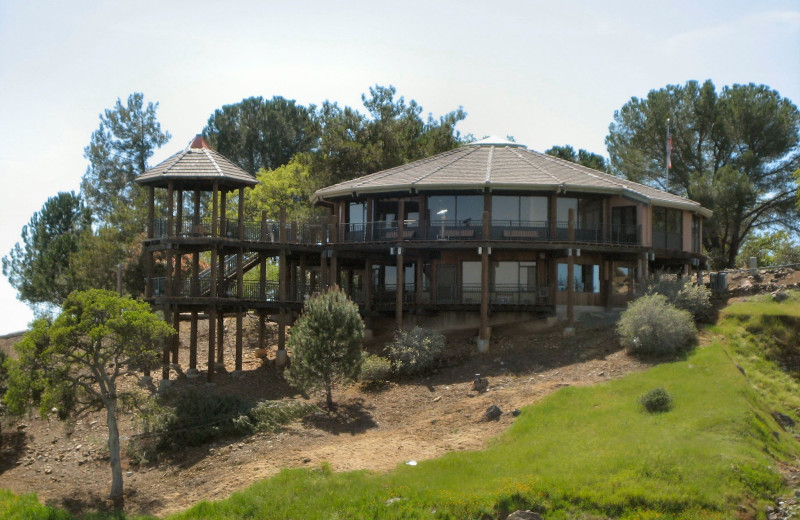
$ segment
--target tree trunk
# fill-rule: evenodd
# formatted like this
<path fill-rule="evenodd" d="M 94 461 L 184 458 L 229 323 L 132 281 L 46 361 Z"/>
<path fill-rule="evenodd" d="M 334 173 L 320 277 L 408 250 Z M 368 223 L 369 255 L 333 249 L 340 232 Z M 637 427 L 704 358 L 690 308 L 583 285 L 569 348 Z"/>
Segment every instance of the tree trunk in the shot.
<path fill-rule="evenodd" d="M 329 410 L 333 410 L 335 405 L 332 398 L 332 392 L 330 384 L 328 384 L 326 388 L 326 398 L 327 406 Z"/>
<path fill-rule="evenodd" d="M 117 500 L 123 497 L 123 480 L 120 455 L 120 451 L 119 432 L 117 422 L 116 411 L 117 403 L 115 398 L 106 400 L 105 405 L 107 413 L 108 441 L 111 468 L 112 470 L 112 481 L 110 498 Z"/>

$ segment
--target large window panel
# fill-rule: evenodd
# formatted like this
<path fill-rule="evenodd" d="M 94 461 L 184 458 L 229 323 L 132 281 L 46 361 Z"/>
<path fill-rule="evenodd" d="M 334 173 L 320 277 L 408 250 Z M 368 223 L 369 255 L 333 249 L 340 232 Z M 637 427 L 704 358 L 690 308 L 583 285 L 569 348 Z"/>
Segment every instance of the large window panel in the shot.
<path fill-rule="evenodd" d="M 456 217 L 456 205 L 455 196 L 449 195 L 437 195 L 428 197 L 428 202 L 429 220 L 454 220 Z M 442 210 L 446 210 L 445 214 L 439 214 Z"/>
<path fill-rule="evenodd" d="M 484 197 L 481 195 L 461 195 L 456 197 L 456 213 L 455 217 L 450 216 L 460 222 L 469 221 L 473 224 L 478 224 L 482 222 L 482 217 L 484 205 Z"/>
<path fill-rule="evenodd" d="M 519 220 L 531 222 L 539 222 L 539 223 L 548 221 L 548 198 L 540 196 L 520 196 L 519 201 L 520 213 Z"/>
<path fill-rule="evenodd" d="M 520 197 L 516 196 L 494 195 L 492 198 L 492 220 L 501 224 L 511 225 L 515 221 L 519 220 L 520 210 Z"/>

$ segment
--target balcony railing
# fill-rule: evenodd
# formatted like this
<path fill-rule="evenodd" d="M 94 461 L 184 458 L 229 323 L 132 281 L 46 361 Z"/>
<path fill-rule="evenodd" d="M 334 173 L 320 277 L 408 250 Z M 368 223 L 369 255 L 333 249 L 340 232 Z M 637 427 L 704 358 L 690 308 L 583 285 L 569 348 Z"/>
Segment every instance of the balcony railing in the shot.
<path fill-rule="evenodd" d="M 247 221 L 242 224 L 243 240 L 252 242 L 291 243 L 311 245 L 320 245 L 338 242 L 349 243 L 377 243 L 411 241 L 470 241 L 483 239 L 483 222 L 466 219 L 462 220 L 431 220 L 421 226 L 419 220 L 404 220 L 401 228 L 398 221 L 376 221 L 360 223 L 345 223 L 336 225 L 322 221 L 309 221 L 285 225 L 281 234 L 281 222 L 271 221 L 257 222 Z M 546 241 L 570 242 L 567 221 L 556 221 L 554 235 L 548 221 L 494 220 L 490 222 L 489 241 L 525 242 Z M 581 243 L 629 245 L 641 245 L 641 225 L 611 226 L 605 234 L 602 226 L 583 227 L 577 224 L 574 229 L 574 242 Z M 191 237 L 210 237 L 213 232 L 210 218 L 196 222 L 191 218 L 184 218 L 178 223 L 173 222 L 172 236 Z M 682 250 L 682 237 L 680 233 L 654 232 L 653 247 Z M 224 225 L 218 220 L 218 237 L 239 238 L 239 224 L 237 219 L 226 219 Z M 170 236 L 166 218 L 153 220 L 153 232 L 156 239 Z"/>

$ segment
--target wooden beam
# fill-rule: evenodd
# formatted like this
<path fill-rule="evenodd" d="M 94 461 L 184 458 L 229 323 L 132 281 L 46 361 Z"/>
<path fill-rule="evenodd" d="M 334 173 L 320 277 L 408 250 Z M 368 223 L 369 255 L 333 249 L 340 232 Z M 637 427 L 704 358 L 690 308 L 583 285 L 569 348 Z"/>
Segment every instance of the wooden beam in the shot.
<path fill-rule="evenodd" d="M 396 330 L 403 330 L 403 311 L 404 275 L 404 268 L 402 251 L 398 246 L 396 258 L 397 261 L 396 266 L 396 304 L 395 302 L 396 310 Z"/>
<path fill-rule="evenodd" d="M 216 362 L 220 368 L 224 368 L 224 312 L 220 311 L 217 315 L 217 358 Z"/>
<path fill-rule="evenodd" d="M 244 240 L 244 187 L 240 187 L 238 194 L 238 231 L 237 235 L 239 240 Z"/>
<path fill-rule="evenodd" d="M 568 256 L 567 292 L 567 326 L 570 327 L 574 325 L 574 301 L 575 297 L 574 286 L 575 249 L 573 248 Z M 568 215 L 568 236 L 570 241 L 574 241 L 575 210 L 570 207 Z"/>
<path fill-rule="evenodd" d="M 487 241 L 481 247 L 481 290 L 480 325 L 479 338 L 485 340 L 489 340 L 489 309 L 490 287 L 490 272 L 489 255 Z M 484 211 L 482 220 L 483 226 L 483 234 L 484 240 L 488 239 L 490 223 L 490 211 Z"/>
<path fill-rule="evenodd" d="M 239 310 L 236 316 L 236 340 L 235 363 L 235 370 L 241 372 L 242 368 L 243 344 L 243 312 Z"/>
<path fill-rule="evenodd" d="M 216 312 L 216 308 L 212 306 L 208 311 L 208 345 L 207 368 L 207 382 L 212 384 L 214 377 L 214 373 L 216 337 L 216 325 L 217 319 Z"/>
<path fill-rule="evenodd" d="M 198 329 L 198 311 L 191 311 L 190 334 L 189 357 L 189 369 L 196 370 L 197 368 L 197 351 Z"/>

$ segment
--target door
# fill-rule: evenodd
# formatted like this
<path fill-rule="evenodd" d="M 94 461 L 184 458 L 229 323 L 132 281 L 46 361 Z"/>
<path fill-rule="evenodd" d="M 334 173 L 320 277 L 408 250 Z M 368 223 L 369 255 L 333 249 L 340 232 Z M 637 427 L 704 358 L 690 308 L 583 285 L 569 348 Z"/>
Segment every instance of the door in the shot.
<path fill-rule="evenodd" d="M 636 218 L 636 206 L 621 206 L 612 208 L 612 220 L 611 239 L 612 243 L 633 244 L 638 244 L 639 241 Z"/>
<path fill-rule="evenodd" d="M 457 300 L 457 290 L 456 269 L 456 265 L 439 265 L 437 272 L 437 298 L 439 303 L 455 303 Z"/>

